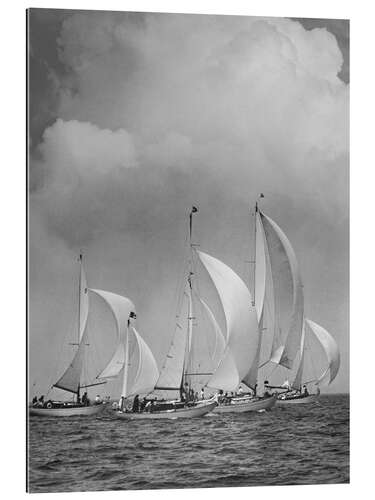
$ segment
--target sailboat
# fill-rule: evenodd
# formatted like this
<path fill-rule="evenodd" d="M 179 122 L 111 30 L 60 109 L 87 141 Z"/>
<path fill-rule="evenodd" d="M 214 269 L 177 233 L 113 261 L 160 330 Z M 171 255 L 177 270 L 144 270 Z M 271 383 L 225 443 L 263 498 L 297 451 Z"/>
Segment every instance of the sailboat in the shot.
<path fill-rule="evenodd" d="M 305 318 L 304 323 L 304 327 L 301 340 L 300 355 L 300 359 L 295 377 L 291 386 L 291 390 L 281 394 L 278 399 L 278 405 L 293 404 L 303 404 L 315 402 L 318 398 L 320 394 L 320 386 L 323 384 L 330 384 L 335 378 L 339 369 L 340 363 L 340 353 L 336 342 L 329 332 L 315 322 Z M 307 382 L 303 382 L 304 367 L 305 363 L 306 341 L 305 341 L 307 333 L 314 336 L 323 348 L 328 362 L 327 367 L 320 376 L 313 380 L 307 381 L 313 383 L 317 386 L 317 394 L 311 394 L 303 391 L 303 387 Z"/>
<path fill-rule="evenodd" d="M 288 384 L 282 385 L 272 385 L 266 382 L 266 389 L 275 389 L 284 391 L 278 397 L 278 404 L 310 402 L 317 400 L 320 393 L 319 386 L 325 383 L 331 383 L 338 372 L 340 361 L 338 346 L 333 337 L 323 328 L 317 324 L 305 318 L 304 313 L 304 304 L 303 287 L 296 256 L 291 244 L 286 235 L 276 223 L 261 211 L 256 202 L 255 209 L 255 267 L 254 292 L 260 330 L 262 334 L 258 351 L 258 359 L 253 368 L 243 381 L 250 387 L 254 387 L 258 370 L 266 365 L 274 366 L 271 376 L 277 367 L 282 367 L 291 373 L 296 360 L 299 356 L 299 361 L 292 387 Z M 315 336 L 323 348 L 328 360 L 328 367 L 321 376 L 311 380 L 303 380 L 306 345 L 306 331 Z M 261 348 L 265 330 L 272 339 L 271 347 L 264 362 L 260 364 Z M 306 385 L 313 383 L 319 387 L 314 395 L 308 393 Z M 306 388 L 302 394 L 302 387 Z"/>
<path fill-rule="evenodd" d="M 87 283 L 83 263 L 83 257 L 80 253 L 79 260 L 78 308 L 78 319 L 77 328 L 78 340 L 75 345 L 77 348 L 74 356 L 71 362 L 64 372 L 52 387 L 58 388 L 75 395 L 75 401 L 56 401 L 52 400 L 44 401 L 35 401 L 29 409 L 30 415 L 39 416 L 63 417 L 72 416 L 90 416 L 95 415 L 102 411 L 105 405 L 101 404 L 90 405 L 85 397 L 82 403 L 81 394 L 81 390 L 104 382 L 95 382 L 87 384 L 82 384 L 82 378 L 85 366 L 88 342 L 88 330 L 87 325 L 89 309 L 89 300 Z"/>
<path fill-rule="evenodd" d="M 87 404 L 80 394 L 82 390 L 92 386 L 104 384 L 109 380 L 114 379 L 122 370 L 123 376 L 123 394 L 126 395 L 129 391 L 135 393 L 147 392 L 153 385 L 158 377 L 158 368 L 151 350 L 135 328 L 134 324 L 136 316 L 134 304 L 129 299 L 118 294 L 103 290 L 88 288 L 82 261 L 82 254 L 79 259 L 80 265 L 78 304 L 78 337 L 77 350 L 71 362 L 62 375 L 53 386 L 75 395 L 75 401 L 48 401 L 42 405 L 36 404 L 30 408 L 30 415 L 57 416 L 95 415 L 103 410 L 104 404 Z M 83 384 L 82 379 L 88 343 L 89 292 L 100 298 L 109 308 L 116 324 L 117 334 L 117 346 L 111 359 L 107 365 L 90 384 Z M 130 372 L 130 357 L 132 357 L 131 364 L 135 369 Z"/>

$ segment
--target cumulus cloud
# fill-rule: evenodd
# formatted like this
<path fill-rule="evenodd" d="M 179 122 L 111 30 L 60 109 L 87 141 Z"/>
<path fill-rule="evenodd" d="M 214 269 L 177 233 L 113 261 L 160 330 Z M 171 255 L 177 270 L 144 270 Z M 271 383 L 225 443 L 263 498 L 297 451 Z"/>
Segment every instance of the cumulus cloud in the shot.
<path fill-rule="evenodd" d="M 40 149 L 39 170 L 52 177 L 55 188 L 61 181 L 61 190 L 52 195 L 53 206 L 60 199 L 62 207 L 69 203 L 68 218 L 74 217 L 69 200 L 72 192 L 86 191 L 94 185 L 99 199 L 108 194 L 113 201 L 114 191 L 108 188 L 120 181 L 133 192 L 141 187 L 133 172 L 120 173 L 122 168 L 140 166 L 151 191 L 155 191 L 157 180 L 166 185 L 170 181 L 166 168 L 185 170 L 188 177 L 192 168 L 201 171 L 201 182 L 213 174 L 226 181 L 230 171 L 235 196 L 249 197 L 248 189 L 241 192 L 241 186 L 251 186 L 255 178 L 277 190 L 279 185 L 287 186 L 293 180 L 304 191 L 303 177 L 322 169 L 332 169 L 328 176 L 338 174 L 337 158 L 345 156 L 348 146 L 348 88 L 337 76 L 344 61 L 334 36 L 324 29 L 305 30 L 300 23 L 286 19 L 270 19 L 209 16 L 161 15 L 120 15 L 116 13 L 76 13 L 64 20 L 58 41 L 60 58 L 71 73 L 61 86 L 58 115 L 62 118 L 45 131 Z M 94 215 L 89 224 L 101 220 Z M 319 165 L 310 160 L 319 156 Z M 119 204 L 123 196 L 118 189 Z"/>

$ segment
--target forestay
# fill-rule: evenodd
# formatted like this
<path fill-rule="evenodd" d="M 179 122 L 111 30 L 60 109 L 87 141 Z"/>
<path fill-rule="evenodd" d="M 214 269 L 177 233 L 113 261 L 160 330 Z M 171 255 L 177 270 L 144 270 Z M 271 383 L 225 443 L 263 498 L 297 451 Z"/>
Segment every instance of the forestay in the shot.
<path fill-rule="evenodd" d="M 201 251 L 197 251 L 200 260 L 209 274 L 218 293 L 223 308 L 226 321 L 226 331 L 227 345 L 222 359 L 217 369 L 207 384 L 209 387 L 232 391 L 236 388 L 248 371 L 255 358 L 259 339 L 259 333 L 256 309 L 252 304 L 251 294 L 245 284 L 233 270 L 219 260 Z"/>
<path fill-rule="evenodd" d="M 294 359 L 298 351 L 302 331 L 304 302 L 303 297 L 302 285 L 299 273 L 297 261 L 294 251 L 287 237 L 274 221 L 260 212 L 260 215 L 267 247 L 272 277 L 275 319 L 274 324 L 274 334 L 271 361 L 292 369 Z"/>

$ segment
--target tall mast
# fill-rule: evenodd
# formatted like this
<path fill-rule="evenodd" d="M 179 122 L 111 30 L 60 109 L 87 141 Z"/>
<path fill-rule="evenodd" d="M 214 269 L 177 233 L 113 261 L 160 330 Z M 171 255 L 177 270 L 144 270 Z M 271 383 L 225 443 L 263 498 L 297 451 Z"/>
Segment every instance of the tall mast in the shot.
<path fill-rule="evenodd" d="M 79 276 L 78 297 L 78 323 L 77 327 L 78 333 L 77 344 L 79 349 L 80 343 L 80 338 L 81 316 L 81 291 L 82 271 L 83 259 L 83 255 L 82 251 L 80 251 L 79 260 L 80 267 L 79 272 Z M 80 394 L 80 382 L 78 383 L 77 394 L 77 401 L 79 400 Z M 82 377 L 82 372 L 81 375 Z"/>
<path fill-rule="evenodd" d="M 78 326 L 77 324 L 78 336 L 77 345 L 79 345 L 80 341 L 80 334 L 81 314 L 81 290 L 82 270 L 82 265 L 83 256 L 82 252 L 80 252 L 79 259 L 80 266 L 79 275 L 78 298 Z"/>
<path fill-rule="evenodd" d="M 264 194 L 262 193 L 261 192 L 257 199 L 255 204 L 254 223 L 254 258 L 253 262 L 254 266 L 253 283 L 253 289 L 252 306 L 255 306 L 256 298 L 255 299 L 256 293 L 256 265 L 257 255 L 256 251 L 257 245 L 257 216 L 259 211 L 258 204 L 258 200 L 262 198 L 264 198 Z"/>
<path fill-rule="evenodd" d="M 123 402 L 127 396 L 128 375 L 129 363 L 129 335 L 130 321 L 130 317 L 127 322 L 126 336 L 124 340 L 125 348 L 125 359 L 124 366 L 123 383 L 122 392 Z"/>
<path fill-rule="evenodd" d="M 192 371 L 189 364 L 189 360 L 191 348 L 193 329 L 193 322 L 194 318 L 193 313 L 192 288 L 192 276 L 194 275 L 193 268 L 193 249 L 194 245 L 192 241 L 193 229 L 193 214 L 198 212 L 198 208 L 193 205 L 189 215 L 189 244 L 190 248 L 189 261 L 189 274 L 187 279 L 188 283 L 188 297 L 189 301 L 188 312 L 188 325 L 187 346 L 186 353 L 185 366 L 190 373 Z"/>
<path fill-rule="evenodd" d="M 255 302 L 256 284 L 256 251 L 257 225 L 257 220 L 258 204 L 256 201 L 255 205 L 254 222 L 254 258 L 253 265 L 254 263 L 253 270 L 254 268 L 253 279 L 253 291 L 252 302 L 252 306 L 255 306 Z"/>

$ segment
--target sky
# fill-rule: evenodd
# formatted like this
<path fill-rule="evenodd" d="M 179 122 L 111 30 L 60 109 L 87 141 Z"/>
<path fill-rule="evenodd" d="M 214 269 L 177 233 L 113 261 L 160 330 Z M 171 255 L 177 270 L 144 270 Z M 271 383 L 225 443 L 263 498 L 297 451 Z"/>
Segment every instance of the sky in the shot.
<path fill-rule="evenodd" d="M 251 210 L 260 191 L 265 194 L 261 208 L 284 229 L 296 252 L 304 286 L 306 316 L 326 328 L 337 340 L 341 353 L 341 370 L 328 392 L 349 392 L 349 21 L 340 20 L 271 18 L 228 16 L 51 10 L 33 9 L 29 13 L 29 127 L 30 149 L 29 174 L 29 367 L 32 392 L 45 392 L 57 379 L 72 353 L 76 318 L 77 255 L 83 249 L 89 286 L 130 296 L 137 308 L 137 326 L 161 365 L 175 328 L 176 296 L 186 252 L 187 216 L 192 204 L 200 208 L 194 219 L 194 237 L 202 249 L 224 261 L 249 283 L 249 260 L 253 246 Z M 109 332 L 110 342 L 102 343 L 97 357 L 104 361 L 110 357 L 114 332 Z M 104 310 L 99 315 L 107 325 Z M 100 303 L 92 303 L 100 311 Z"/>

